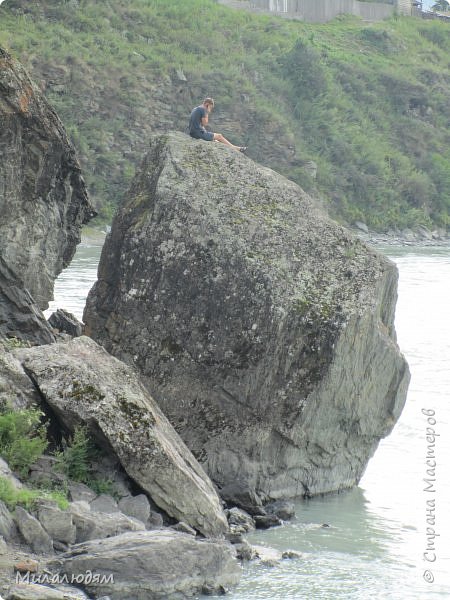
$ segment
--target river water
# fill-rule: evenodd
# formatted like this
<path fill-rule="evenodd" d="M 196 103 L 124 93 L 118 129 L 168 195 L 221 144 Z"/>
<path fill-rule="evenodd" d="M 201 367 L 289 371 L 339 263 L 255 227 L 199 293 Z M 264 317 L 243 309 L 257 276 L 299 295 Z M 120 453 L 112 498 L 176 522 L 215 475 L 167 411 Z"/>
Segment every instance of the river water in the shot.
<path fill-rule="evenodd" d="M 298 560 L 283 560 L 271 567 L 253 561 L 245 566 L 241 585 L 227 596 L 230 600 L 362 600 L 370 599 L 417 600 L 450 597 L 450 321 L 449 317 L 450 279 L 450 249 L 414 248 L 391 248 L 381 249 L 397 264 L 400 275 L 396 325 L 399 344 L 410 365 L 412 376 L 406 407 L 392 434 L 381 443 L 358 487 L 351 491 L 297 503 L 297 518 L 290 524 L 264 532 L 255 532 L 248 537 L 250 542 L 276 551 L 293 550 L 302 554 Z M 56 281 L 54 306 L 64 308 L 81 318 L 87 293 L 95 280 L 102 239 L 81 243 L 72 264 Z M 437 463 L 435 471 L 427 474 L 427 453 L 433 454 Z M 427 439 L 427 429 L 438 434 L 434 448 Z"/>

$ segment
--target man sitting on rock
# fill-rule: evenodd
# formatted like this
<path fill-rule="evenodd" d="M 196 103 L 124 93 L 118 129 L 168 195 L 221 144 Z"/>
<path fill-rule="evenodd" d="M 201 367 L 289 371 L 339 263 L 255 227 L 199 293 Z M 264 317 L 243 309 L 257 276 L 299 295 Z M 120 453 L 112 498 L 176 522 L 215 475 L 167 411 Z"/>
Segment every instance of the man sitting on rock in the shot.
<path fill-rule="evenodd" d="M 209 113 L 214 109 L 214 100 L 211 98 L 206 98 L 201 105 L 193 109 L 191 113 L 189 125 L 189 133 L 191 137 L 198 139 L 202 139 L 206 141 L 215 141 L 220 142 L 228 146 L 237 151 L 244 152 L 247 148 L 234 145 L 230 142 L 221 134 L 207 131 L 205 127 L 208 123 Z"/>

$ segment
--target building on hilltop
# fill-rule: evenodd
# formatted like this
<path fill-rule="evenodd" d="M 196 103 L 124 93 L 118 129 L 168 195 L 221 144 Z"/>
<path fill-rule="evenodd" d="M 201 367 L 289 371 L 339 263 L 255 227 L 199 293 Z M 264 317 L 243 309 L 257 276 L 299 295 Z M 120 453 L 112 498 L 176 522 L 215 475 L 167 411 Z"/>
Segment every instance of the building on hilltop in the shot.
<path fill-rule="evenodd" d="M 238 8 L 245 8 L 260 12 L 272 13 L 309 22 L 327 22 L 341 14 L 352 14 L 368 21 L 378 21 L 389 17 L 395 12 L 399 14 L 412 16 L 413 15 L 419 16 L 421 12 L 421 0 L 389 0 L 377 2 L 372 2 L 356 0 L 246 0 L 242 1 L 230 0 L 219 0 L 220 3 Z"/>

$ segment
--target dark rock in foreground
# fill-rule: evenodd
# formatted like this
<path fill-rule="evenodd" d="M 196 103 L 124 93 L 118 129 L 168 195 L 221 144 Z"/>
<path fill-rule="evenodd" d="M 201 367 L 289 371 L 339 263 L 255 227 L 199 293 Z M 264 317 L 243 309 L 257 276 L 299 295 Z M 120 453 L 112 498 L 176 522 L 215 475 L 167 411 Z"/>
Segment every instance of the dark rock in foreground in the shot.
<path fill-rule="evenodd" d="M 261 499 L 255 491 L 247 485 L 239 481 L 235 481 L 223 487 L 220 491 L 221 498 L 231 507 L 236 506 L 253 515 L 264 515 L 266 512 L 263 507 Z"/>
<path fill-rule="evenodd" d="M 223 541 L 199 540 L 193 536 L 166 529 L 167 530 L 133 532 L 102 540 L 95 540 L 74 546 L 71 550 L 49 565 L 55 572 L 65 573 L 69 576 L 84 574 L 89 570 L 104 582 L 91 581 L 83 586 L 97 597 L 107 595 L 113 600 L 178 600 L 191 597 L 201 592 L 204 587 L 216 590 L 237 584 L 240 578 L 241 570 L 235 558 L 235 552 L 230 543 Z"/>
<path fill-rule="evenodd" d="M 28 290 L 40 308 L 45 309 L 53 295 L 53 281 L 64 267 L 68 265 L 80 240 L 81 225 L 90 220 L 95 213 L 89 203 L 74 148 L 69 141 L 61 122 L 40 91 L 30 79 L 21 65 L 0 47 L 0 256 Z"/>
<path fill-rule="evenodd" d="M 409 378 L 408 367 L 396 344 L 393 324 L 396 299 L 397 273 L 396 266 L 322 214 L 299 186 L 219 144 L 195 141 L 179 133 L 154 137 L 124 205 L 116 217 L 102 253 L 98 282 L 90 293 L 84 317 L 87 332 L 113 354 L 138 368 L 146 375 L 151 392 L 175 428 L 220 488 L 239 479 L 265 500 L 315 494 L 351 487 L 359 480 L 380 439 L 391 431 L 404 405 Z"/>
<path fill-rule="evenodd" d="M 292 502 L 286 501 L 278 501 L 273 503 L 266 506 L 265 508 L 268 514 L 275 515 L 280 519 L 284 521 L 288 521 L 295 517 L 295 506 Z"/>
<path fill-rule="evenodd" d="M 201 467 L 181 440 L 131 368 L 112 357 L 92 340 L 84 336 L 70 341 L 18 351 L 25 369 L 37 386 L 42 396 L 62 423 L 71 431 L 79 424 L 88 426 L 100 446 L 117 457 L 128 475 L 144 490 L 148 493 L 156 504 L 171 516 L 188 524 L 207 536 L 221 536 L 227 529 L 227 523 L 216 491 Z"/>
<path fill-rule="evenodd" d="M 282 520 L 275 515 L 269 515 L 261 516 L 263 515 L 258 515 L 254 517 L 255 524 L 257 529 L 266 529 L 282 525 Z"/>
<path fill-rule="evenodd" d="M 58 309 L 49 317 L 48 322 L 50 326 L 58 330 L 59 332 L 68 334 L 72 337 L 78 337 L 82 335 L 83 331 L 83 325 L 74 315 L 63 309 Z"/>

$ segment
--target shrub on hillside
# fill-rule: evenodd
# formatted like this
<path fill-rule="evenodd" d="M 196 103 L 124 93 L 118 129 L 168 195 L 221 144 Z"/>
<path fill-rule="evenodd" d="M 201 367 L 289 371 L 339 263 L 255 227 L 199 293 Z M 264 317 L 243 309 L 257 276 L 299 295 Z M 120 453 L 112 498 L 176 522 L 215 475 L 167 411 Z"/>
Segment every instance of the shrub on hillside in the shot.
<path fill-rule="evenodd" d="M 15 488 L 9 480 L 4 477 L 0 477 L 0 501 L 5 503 L 9 510 L 14 510 L 17 505 L 27 508 L 31 508 L 36 501 L 44 499 L 50 499 L 56 501 L 60 509 L 64 509 L 68 507 L 68 501 L 63 492 L 59 491 L 53 491 L 38 489 L 32 489 L 25 487 L 19 489 Z"/>
<path fill-rule="evenodd" d="M 57 460 L 57 464 L 56 468 L 70 479 L 87 485 L 98 494 L 103 493 L 113 494 L 113 483 L 108 479 L 100 478 L 94 474 L 93 464 L 100 454 L 99 450 L 89 435 L 87 427 L 83 426 L 78 426 L 75 430 L 72 436 L 61 451 L 55 453 Z"/>
<path fill-rule="evenodd" d="M 43 413 L 39 409 L 33 408 L 15 411 L 11 407 L 7 406 L 0 409 L 0 454 L 6 461 L 12 470 L 17 471 L 20 475 L 25 476 L 28 472 L 30 465 L 38 459 L 46 449 L 48 445 L 46 434 L 46 425 L 42 424 Z"/>

